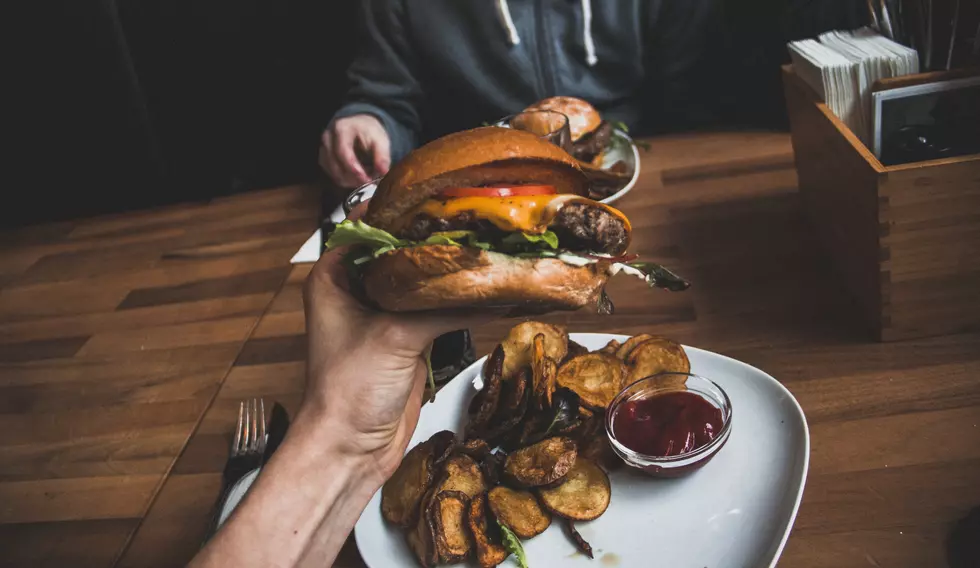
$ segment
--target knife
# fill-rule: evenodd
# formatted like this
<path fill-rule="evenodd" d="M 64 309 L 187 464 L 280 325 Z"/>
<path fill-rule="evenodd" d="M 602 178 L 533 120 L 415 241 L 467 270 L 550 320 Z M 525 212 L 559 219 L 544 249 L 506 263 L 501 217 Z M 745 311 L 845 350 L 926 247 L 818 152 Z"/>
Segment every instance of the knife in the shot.
<path fill-rule="evenodd" d="M 262 457 L 262 465 L 264 466 L 272 456 L 283 440 L 288 430 L 290 424 L 290 420 L 287 412 L 283 406 L 277 401 L 273 406 L 267 429 L 267 436 L 266 447 Z"/>

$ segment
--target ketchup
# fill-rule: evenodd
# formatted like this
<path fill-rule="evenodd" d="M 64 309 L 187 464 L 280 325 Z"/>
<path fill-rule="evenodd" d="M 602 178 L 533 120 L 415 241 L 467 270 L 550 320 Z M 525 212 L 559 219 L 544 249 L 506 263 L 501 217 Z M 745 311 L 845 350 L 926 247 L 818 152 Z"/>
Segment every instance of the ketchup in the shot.
<path fill-rule="evenodd" d="M 618 441 L 635 452 L 652 456 L 672 456 L 690 452 L 706 445 L 720 433 L 723 423 L 721 411 L 700 396 L 686 391 L 675 391 L 655 395 L 649 398 L 627 401 L 619 409 L 613 419 L 614 434 Z"/>

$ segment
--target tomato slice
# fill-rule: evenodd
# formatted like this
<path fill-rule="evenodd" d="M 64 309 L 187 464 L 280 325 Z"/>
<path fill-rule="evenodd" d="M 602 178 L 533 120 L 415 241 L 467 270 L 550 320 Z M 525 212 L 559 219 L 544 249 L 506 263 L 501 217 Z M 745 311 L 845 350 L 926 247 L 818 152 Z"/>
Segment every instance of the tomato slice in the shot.
<path fill-rule="evenodd" d="M 444 197 L 506 197 L 519 196 L 552 195 L 557 194 L 556 188 L 551 185 L 520 185 L 516 186 L 461 187 L 443 190 L 440 195 Z"/>

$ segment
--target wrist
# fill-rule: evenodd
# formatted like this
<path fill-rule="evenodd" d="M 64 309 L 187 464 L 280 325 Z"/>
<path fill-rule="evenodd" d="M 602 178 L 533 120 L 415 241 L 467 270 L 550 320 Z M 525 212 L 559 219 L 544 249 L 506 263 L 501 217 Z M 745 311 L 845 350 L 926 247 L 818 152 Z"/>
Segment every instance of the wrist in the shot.
<path fill-rule="evenodd" d="M 378 471 L 374 458 L 369 454 L 358 451 L 356 444 L 352 442 L 353 433 L 324 410 L 304 403 L 290 428 L 290 435 L 298 450 L 307 456 L 311 461 L 310 466 L 318 469 L 328 467 L 332 469 L 342 469 L 349 477 L 350 490 L 366 490 L 371 496 L 386 480 Z"/>

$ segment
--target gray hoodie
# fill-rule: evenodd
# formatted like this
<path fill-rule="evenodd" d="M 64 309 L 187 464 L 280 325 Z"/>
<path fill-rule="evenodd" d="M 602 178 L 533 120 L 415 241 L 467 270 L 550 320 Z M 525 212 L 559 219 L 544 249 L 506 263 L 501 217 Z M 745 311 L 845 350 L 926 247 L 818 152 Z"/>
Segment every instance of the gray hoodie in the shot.
<path fill-rule="evenodd" d="M 452 131 L 475 127 L 518 111 L 534 101 L 553 95 L 573 95 L 592 101 L 608 120 L 617 120 L 642 130 L 705 114 L 706 90 L 698 85 L 708 72 L 706 56 L 717 13 L 715 0 L 362 0 L 364 25 L 360 50 L 348 73 L 352 86 L 335 118 L 364 113 L 378 117 L 390 135 L 393 163 L 419 144 Z"/>

